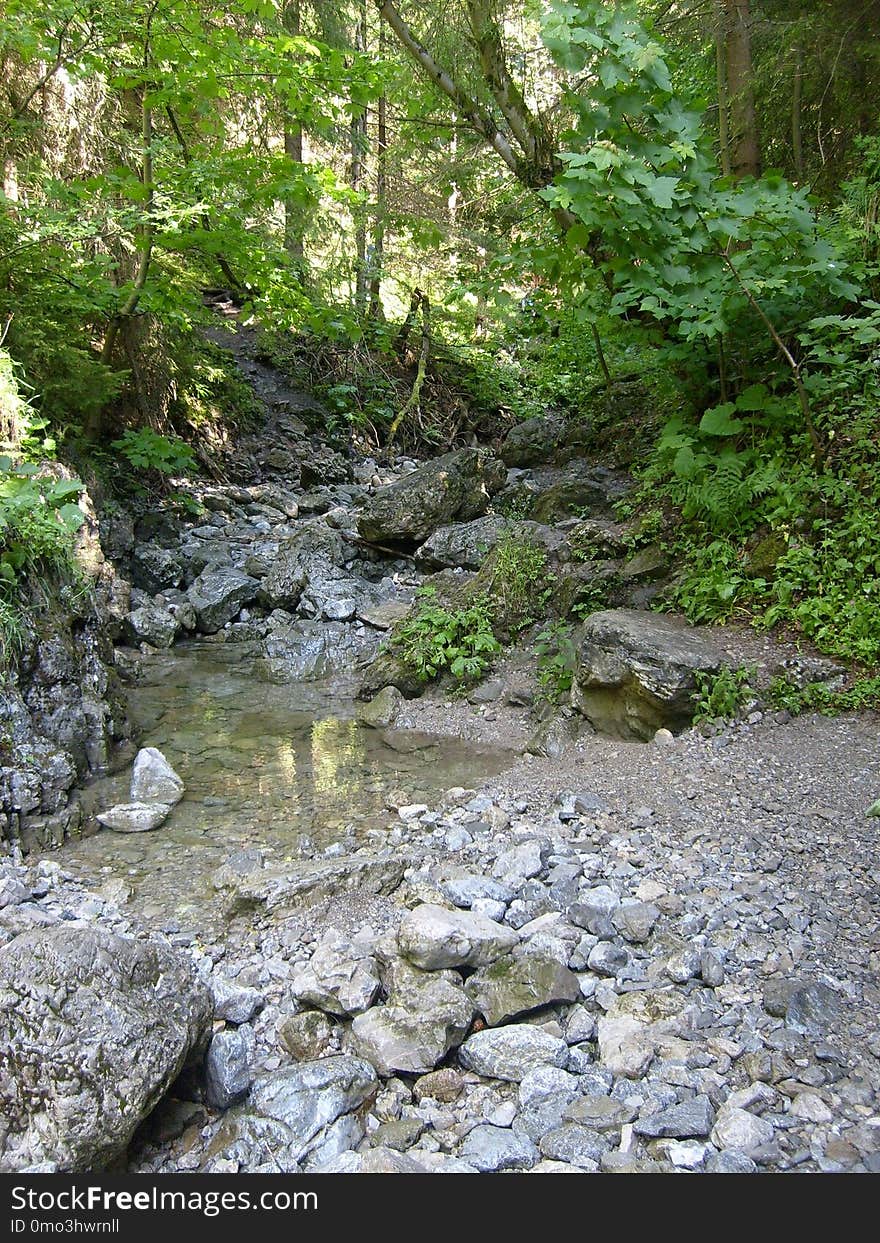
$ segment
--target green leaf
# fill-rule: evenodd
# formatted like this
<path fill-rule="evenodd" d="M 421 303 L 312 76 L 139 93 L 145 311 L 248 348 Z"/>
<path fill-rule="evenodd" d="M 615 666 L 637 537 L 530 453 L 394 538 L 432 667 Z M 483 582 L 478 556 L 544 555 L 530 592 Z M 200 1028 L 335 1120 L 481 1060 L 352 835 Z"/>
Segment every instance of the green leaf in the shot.
<path fill-rule="evenodd" d="M 729 436 L 739 434 L 744 428 L 745 424 L 741 420 L 730 417 L 735 413 L 737 407 L 732 403 L 725 403 L 707 411 L 703 416 L 698 429 L 706 435 L 719 436 Z"/>

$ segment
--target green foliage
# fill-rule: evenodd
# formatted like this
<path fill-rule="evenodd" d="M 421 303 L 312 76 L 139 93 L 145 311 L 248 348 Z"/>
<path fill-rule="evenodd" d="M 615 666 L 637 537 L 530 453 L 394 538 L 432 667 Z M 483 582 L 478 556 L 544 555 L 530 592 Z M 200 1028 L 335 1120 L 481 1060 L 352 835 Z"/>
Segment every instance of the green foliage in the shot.
<path fill-rule="evenodd" d="M 491 593 L 506 627 L 513 632 L 518 632 L 542 618 L 545 614 L 552 589 L 548 573 L 547 551 L 512 531 L 502 539 L 496 550 L 491 586 Z"/>
<path fill-rule="evenodd" d="M 23 628 L 23 614 L 26 610 L 25 598 L 33 581 L 39 578 L 69 579 L 75 576 L 74 535 L 85 518 L 75 501 L 83 489 L 81 480 L 40 477 L 35 463 L 14 463 L 9 456 L 0 456 L 0 654 L 14 652 L 19 644 Z"/>
<path fill-rule="evenodd" d="M 542 630 L 535 639 L 535 650 L 537 657 L 537 679 L 542 698 L 555 706 L 570 691 L 577 665 L 577 654 L 572 638 L 572 627 L 564 623 L 553 623 Z"/>
<path fill-rule="evenodd" d="M 137 430 L 127 429 L 120 438 L 112 442 L 112 447 L 120 452 L 134 470 L 153 472 L 162 477 L 188 474 L 196 471 L 197 467 L 192 448 L 178 438 L 170 438 L 146 426 Z"/>
<path fill-rule="evenodd" d="M 756 673 L 754 668 L 735 668 L 725 667 L 715 674 L 708 674 L 700 671 L 696 671 L 697 690 L 694 696 L 695 707 L 694 720 L 696 724 L 732 718 L 737 715 L 744 706 L 755 698 L 753 683 Z"/>
<path fill-rule="evenodd" d="M 836 687 L 824 682 L 812 682 L 803 687 L 781 675 L 772 681 L 766 694 L 767 703 L 778 709 L 783 709 L 795 716 L 807 711 L 815 711 L 831 716 L 850 711 L 880 710 L 880 677 L 864 677 L 856 679 L 851 685 L 845 688 Z"/>
<path fill-rule="evenodd" d="M 492 631 L 492 605 L 485 597 L 473 601 L 466 607 L 450 611 L 439 604 L 434 588 L 423 588 L 419 593 L 419 606 L 414 615 L 406 620 L 395 630 L 394 643 L 404 661 L 422 682 L 427 682 L 447 671 L 460 681 L 476 680 L 483 676 L 501 649 Z"/>

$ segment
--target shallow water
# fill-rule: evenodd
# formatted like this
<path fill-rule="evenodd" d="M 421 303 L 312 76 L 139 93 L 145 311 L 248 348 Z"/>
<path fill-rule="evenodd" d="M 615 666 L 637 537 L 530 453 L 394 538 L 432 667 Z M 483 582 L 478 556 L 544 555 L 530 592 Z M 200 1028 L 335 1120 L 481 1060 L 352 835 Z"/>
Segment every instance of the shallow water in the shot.
<path fill-rule="evenodd" d="M 186 796 L 160 829 L 144 834 L 121 834 L 108 830 L 65 847 L 65 864 L 92 884 L 120 878 L 133 889 L 132 904 L 141 914 L 173 927 L 208 928 L 208 908 L 215 905 L 208 878 L 237 849 L 258 847 L 271 862 L 312 856 L 341 845 L 347 849 L 370 840 L 370 830 L 385 829 L 396 819 L 388 804 L 431 802 L 451 786 L 475 786 L 511 763 L 511 752 L 407 731 L 376 731 L 359 726 L 354 719 L 353 684 L 341 680 L 276 686 L 258 680 L 254 672 L 254 650 L 246 645 L 202 643 L 148 659 L 141 682 L 130 693 L 129 712 L 141 732 L 142 744 L 158 747 L 186 783 Z M 86 798 L 98 810 L 129 799 L 130 769 L 92 785 Z"/>

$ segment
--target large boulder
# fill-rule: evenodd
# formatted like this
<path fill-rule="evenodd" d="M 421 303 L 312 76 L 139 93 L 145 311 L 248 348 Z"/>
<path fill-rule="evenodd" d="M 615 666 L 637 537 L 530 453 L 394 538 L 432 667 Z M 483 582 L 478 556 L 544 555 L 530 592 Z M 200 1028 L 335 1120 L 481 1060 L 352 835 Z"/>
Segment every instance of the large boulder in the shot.
<path fill-rule="evenodd" d="M 530 467 L 552 461 L 565 439 L 567 427 L 565 420 L 558 414 L 532 417 L 514 425 L 507 434 L 501 449 L 501 457 L 508 467 Z"/>
<path fill-rule="evenodd" d="M 475 1008 L 461 986 L 460 978 L 452 972 L 423 972 L 404 963 L 396 963 L 388 1004 L 372 1008 L 354 1019 L 351 1029 L 351 1039 L 354 1050 L 372 1064 L 381 1075 L 388 1076 L 398 1073 L 421 1074 L 432 1071 L 452 1048 L 461 1043 L 468 1031 L 475 1014 Z"/>
<path fill-rule="evenodd" d="M 416 563 L 421 567 L 429 569 L 454 568 L 477 570 L 482 566 L 488 552 L 495 548 L 510 527 L 509 520 L 500 515 L 491 514 L 466 523 L 456 523 L 439 527 L 419 549 L 416 555 Z"/>
<path fill-rule="evenodd" d="M 429 971 L 460 967 L 476 967 L 487 966 L 511 950 L 519 941 L 519 935 L 511 929 L 481 915 L 461 910 L 452 910 L 430 903 L 424 903 L 405 914 L 398 931 L 398 947 L 403 957 L 421 969 Z"/>
<path fill-rule="evenodd" d="M 62 924 L 21 934 L 0 952 L 0 1170 L 15 1171 L 38 1165 L 74 1172 L 100 1169 L 126 1148 L 138 1124 L 150 1113 L 192 1055 L 200 1052 L 209 1035 L 212 1012 L 210 995 L 186 957 L 159 944 L 123 938 L 103 930 Z"/>
<path fill-rule="evenodd" d="M 358 950 L 346 939 L 333 929 L 328 929 L 320 940 L 308 965 L 293 978 L 292 991 L 299 1002 L 341 1017 L 350 1017 L 368 1009 L 374 1002 L 380 990 L 381 984 L 375 959 L 369 954 Z"/>
<path fill-rule="evenodd" d="M 677 731 L 688 726 L 693 719 L 697 674 L 716 674 L 723 663 L 722 653 L 705 631 L 692 628 L 682 619 L 651 613 L 621 609 L 594 613 L 584 624 L 577 637 L 577 665 L 571 695 L 572 703 L 600 732 L 614 736 L 649 740 L 661 726 Z"/>
<path fill-rule="evenodd" d="M 201 574 L 189 588 L 187 598 L 195 610 L 198 629 L 205 634 L 214 634 L 236 616 L 244 605 L 253 601 L 256 597 L 260 587 L 259 581 L 233 568 L 224 568 Z"/>
<path fill-rule="evenodd" d="M 559 1002 L 574 1002 L 580 995 L 579 981 L 574 973 L 548 953 L 533 951 L 520 954 L 505 955 L 486 968 L 473 974 L 466 983 L 466 991 L 490 1026 L 495 1026 L 519 1015 Z"/>
<path fill-rule="evenodd" d="M 363 1115 L 378 1091 L 378 1081 L 373 1067 L 361 1059 L 347 1056 L 333 1056 L 280 1069 L 261 1076 L 252 1084 L 247 1112 L 277 1122 L 287 1150 L 298 1160 L 317 1165 L 335 1158 L 339 1153 L 356 1147 L 364 1135 Z"/>
<path fill-rule="evenodd" d="M 379 543 L 419 544 L 439 527 L 455 520 L 469 521 L 486 513 L 491 496 L 505 483 L 506 472 L 502 463 L 484 450 L 468 448 L 444 455 L 425 464 L 409 474 L 378 490 L 365 506 L 358 523 L 359 532 L 366 540 Z"/>
<path fill-rule="evenodd" d="M 132 802 L 157 803 L 175 805 L 183 798 L 185 790 L 184 783 L 168 762 L 164 755 L 156 747 L 145 747 L 139 751 L 134 761 L 130 791 Z"/>
<path fill-rule="evenodd" d="M 542 481 L 533 501 L 529 517 L 539 522 L 552 524 L 575 515 L 582 516 L 586 512 L 605 513 L 614 502 L 623 498 L 632 486 L 627 478 L 606 468 L 583 462 L 575 462 L 554 477 Z"/>

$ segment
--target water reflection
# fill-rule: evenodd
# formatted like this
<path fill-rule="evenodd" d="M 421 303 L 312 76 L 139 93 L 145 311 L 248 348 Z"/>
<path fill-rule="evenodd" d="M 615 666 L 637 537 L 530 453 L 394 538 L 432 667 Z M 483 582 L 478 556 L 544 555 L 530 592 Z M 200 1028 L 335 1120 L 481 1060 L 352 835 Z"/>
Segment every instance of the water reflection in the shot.
<path fill-rule="evenodd" d="M 390 791 L 403 791 L 408 801 L 431 801 L 450 785 L 470 785 L 502 770 L 510 754 L 468 743 L 362 729 L 353 718 L 352 685 L 341 682 L 275 686 L 256 680 L 248 649 L 242 649 L 235 664 L 229 649 L 205 643 L 150 659 L 143 682 L 130 693 L 130 712 L 143 734 L 143 742 L 161 749 L 186 783 L 187 794 L 163 827 L 153 833 L 133 836 L 106 832 L 68 847 L 66 863 L 85 873 L 90 883 L 122 878 L 134 888 L 137 907 L 148 916 L 200 926 L 214 904 L 208 877 L 236 848 L 258 846 L 272 859 L 294 859 L 342 841 L 347 847 L 395 821 L 387 807 Z M 128 771 L 94 786 L 91 795 L 103 806 L 128 800 Z"/>

